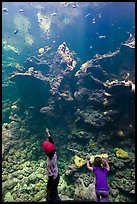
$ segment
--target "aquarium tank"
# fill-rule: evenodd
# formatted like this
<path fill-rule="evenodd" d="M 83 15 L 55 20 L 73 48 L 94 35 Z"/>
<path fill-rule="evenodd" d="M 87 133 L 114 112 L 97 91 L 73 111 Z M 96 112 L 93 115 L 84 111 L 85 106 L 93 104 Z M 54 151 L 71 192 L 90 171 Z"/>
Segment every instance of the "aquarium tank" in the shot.
<path fill-rule="evenodd" d="M 58 188 L 59 197 L 64 201 L 96 201 L 95 186 L 95 174 L 87 168 L 86 161 L 87 154 L 89 156 L 91 164 L 96 156 L 105 157 L 110 167 L 107 177 L 109 188 L 109 202 L 135 202 L 135 2 L 2 2 L 2 202 L 42 202 L 46 201 L 46 188 L 48 180 L 46 172 L 46 162 L 47 158 L 42 148 L 42 143 L 48 140 L 48 136 L 46 132 L 47 127 L 55 143 L 58 163 L 58 169 L 60 177 Z"/>

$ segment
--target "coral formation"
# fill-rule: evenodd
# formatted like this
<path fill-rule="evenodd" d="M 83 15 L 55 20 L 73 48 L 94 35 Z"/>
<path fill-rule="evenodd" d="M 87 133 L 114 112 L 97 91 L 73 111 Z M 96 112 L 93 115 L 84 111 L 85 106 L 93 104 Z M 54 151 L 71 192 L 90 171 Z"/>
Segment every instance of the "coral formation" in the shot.
<path fill-rule="evenodd" d="M 114 149 L 116 152 L 116 156 L 122 158 L 128 158 L 129 157 L 128 152 L 127 152 L 120 148 L 116 148 Z"/>
<path fill-rule="evenodd" d="M 84 160 L 80 157 L 76 155 L 74 157 L 74 162 L 77 167 L 80 167 L 84 165 L 85 164 Z"/>
<path fill-rule="evenodd" d="M 87 170 L 84 159 L 88 152 L 90 159 L 92 163 L 96 155 L 107 158 L 111 168 L 111 172 L 108 177 L 110 185 L 110 202 L 129 201 L 133 201 L 135 193 L 134 183 L 135 179 L 134 134 L 135 126 L 133 117 L 134 111 L 134 98 L 135 90 L 133 73 L 134 69 L 133 63 L 128 62 L 126 68 L 129 73 L 123 81 L 124 74 L 119 74 L 125 69 L 123 65 L 128 58 L 126 54 L 130 54 L 132 59 L 134 59 L 134 43 L 129 46 L 123 44 L 121 48 L 115 52 L 102 55 L 96 55 L 95 58 L 83 63 L 79 64 L 74 52 L 69 49 L 66 43 L 62 43 L 52 55 L 48 54 L 41 56 L 28 58 L 22 67 L 17 66 L 19 69 L 12 73 L 9 78 L 11 83 L 15 82 L 19 89 L 19 100 L 15 103 L 16 100 L 8 101 L 4 100 L 3 110 L 5 122 L 2 127 L 2 165 L 3 201 L 28 202 L 38 202 L 45 201 L 45 188 L 47 181 L 45 174 L 45 157 L 41 152 L 41 143 L 44 137 L 43 132 L 45 126 L 49 126 L 53 132 L 58 149 L 59 157 L 59 169 L 61 172 L 60 176 L 59 193 L 62 198 L 71 200 L 75 199 L 95 201 L 94 182 L 94 175 Z M 50 24 L 46 17 L 45 23 L 49 23 L 44 29 L 49 28 Z M 114 148 L 118 144 L 129 152 L 119 148 Z M 112 70 L 112 66 L 117 68 Z M 4 90 L 8 87 L 4 85 Z M 69 150 L 69 154 L 64 154 Z M 129 105 L 127 110 L 126 104 Z M 130 169 L 134 171 L 127 171 Z M 14 92 L 10 91 L 10 94 Z"/>

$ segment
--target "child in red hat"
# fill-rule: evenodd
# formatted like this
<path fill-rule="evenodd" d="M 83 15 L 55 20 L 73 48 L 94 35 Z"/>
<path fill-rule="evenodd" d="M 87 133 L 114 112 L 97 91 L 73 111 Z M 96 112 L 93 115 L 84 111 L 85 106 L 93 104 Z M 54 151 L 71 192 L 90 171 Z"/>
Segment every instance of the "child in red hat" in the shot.
<path fill-rule="evenodd" d="M 50 202 L 54 202 L 61 201 L 58 195 L 58 186 L 60 177 L 59 176 L 57 161 L 56 147 L 55 146 L 52 138 L 49 132 L 48 128 L 46 128 L 46 131 L 48 135 L 48 140 L 50 141 L 45 141 L 42 143 L 42 147 L 44 151 L 47 156 L 47 158 L 46 167 L 48 180 L 46 192 L 47 193 L 46 198 L 47 201 Z"/>

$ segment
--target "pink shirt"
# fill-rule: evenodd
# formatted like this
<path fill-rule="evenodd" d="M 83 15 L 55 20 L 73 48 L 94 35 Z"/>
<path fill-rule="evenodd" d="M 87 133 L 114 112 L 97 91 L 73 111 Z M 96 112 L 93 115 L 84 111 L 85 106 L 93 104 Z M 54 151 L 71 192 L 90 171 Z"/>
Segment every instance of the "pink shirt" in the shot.
<path fill-rule="evenodd" d="M 53 179 L 55 179 L 57 177 L 58 173 L 57 158 L 57 156 L 56 151 L 54 155 L 51 160 L 50 158 L 49 160 L 49 156 L 47 159 L 47 164 L 46 162 L 47 168 L 47 176 L 54 176 Z"/>

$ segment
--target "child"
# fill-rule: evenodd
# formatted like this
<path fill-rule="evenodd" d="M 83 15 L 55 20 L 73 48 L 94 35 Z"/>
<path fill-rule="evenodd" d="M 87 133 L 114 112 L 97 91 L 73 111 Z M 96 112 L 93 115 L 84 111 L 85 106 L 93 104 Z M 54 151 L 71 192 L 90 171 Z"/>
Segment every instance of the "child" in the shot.
<path fill-rule="evenodd" d="M 96 202 L 108 202 L 109 195 L 108 188 L 107 178 L 107 174 L 110 169 L 110 167 L 106 160 L 102 158 L 97 156 L 98 157 L 95 157 L 94 161 L 93 166 L 90 166 L 90 158 L 88 155 L 86 158 L 87 168 L 92 171 L 94 172 L 96 179 L 95 187 L 96 197 Z"/>
<path fill-rule="evenodd" d="M 60 201 L 60 199 L 58 195 L 58 186 L 60 177 L 59 176 L 57 161 L 56 148 L 54 144 L 53 140 L 49 132 L 48 128 L 46 128 L 46 131 L 48 135 L 48 140 L 50 141 L 45 141 L 42 143 L 42 147 L 45 153 L 48 157 L 47 158 L 46 167 L 48 179 L 47 187 L 46 191 L 47 195 L 46 196 L 46 200 L 49 202 L 55 202 Z"/>

